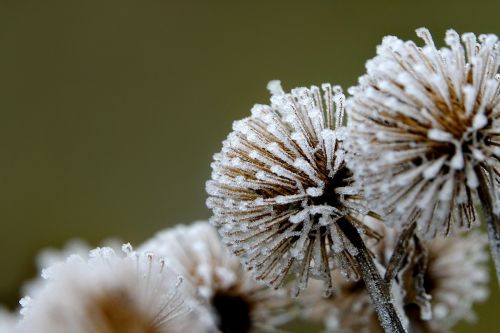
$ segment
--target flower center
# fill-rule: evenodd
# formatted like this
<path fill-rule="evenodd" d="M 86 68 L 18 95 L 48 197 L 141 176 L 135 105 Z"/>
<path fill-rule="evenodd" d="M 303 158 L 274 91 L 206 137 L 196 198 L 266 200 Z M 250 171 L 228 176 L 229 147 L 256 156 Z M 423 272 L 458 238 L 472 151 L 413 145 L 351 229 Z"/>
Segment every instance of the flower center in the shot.
<path fill-rule="evenodd" d="M 97 333 L 159 333 L 158 329 L 151 322 L 143 312 L 138 309 L 137 305 L 126 290 L 118 289 L 105 291 L 100 295 L 90 304 L 88 309 L 90 320 L 95 323 L 94 327 Z"/>
<path fill-rule="evenodd" d="M 246 333 L 250 332 L 252 325 L 250 314 L 251 307 L 247 300 L 246 300 L 241 296 L 218 292 L 213 297 L 211 302 L 218 316 L 218 328 L 223 333 Z"/>
<path fill-rule="evenodd" d="M 313 205 L 325 205 L 338 208 L 343 206 L 340 195 L 335 192 L 335 189 L 341 187 L 345 187 L 350 185 L 350 180 L 349 180 L 352 176 L 352 172 L 348 168 L 344 166 L 333 175 L 333 177 L 328 177 L 325 182 L 325 186 L 323 192 L 323 194 L 317 197 L 313 197 L 310 199 Z"/>

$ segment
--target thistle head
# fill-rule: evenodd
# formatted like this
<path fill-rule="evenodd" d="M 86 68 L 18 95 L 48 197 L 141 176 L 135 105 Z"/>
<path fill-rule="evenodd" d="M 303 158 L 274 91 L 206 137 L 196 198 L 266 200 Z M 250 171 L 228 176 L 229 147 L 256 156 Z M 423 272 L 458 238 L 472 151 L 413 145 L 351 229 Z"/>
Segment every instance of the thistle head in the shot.
<path fill-rule="evenodd" d="M 425 45 L 420 47 L 411 41 L 403 41 L 393 36 L 385 37 L 377 52 L 377 56 L 367 62 L 367 74 L 361 77 L 357 86 L 350 89 L 352 96 L 348 103 L 350 114 L 349 164 L 373 209 L 380 211 L 392 226 L 417 220 L 419 233 L 431 237 L 439 234 L 444 235 L 459 229 L 468 229 L 477 222 L 478 187 L 480 178 L 486 179 L 493 197 L 497 197 L 500 169 L 499 159 L 500 155 L 500 75 L 498 71 L 500 63 L 500 44 L 496 35 L 481 35 L 477 37 L 471 33 L 464 34 L 461 39 L 455 31 L 449 30 L 446 34 L 446 47 L 437 49 L 428 30 L 419 28 L 416 34 L 424 40 Z"/>
<path fill-rule="evenodd" d="M 251 116 L 234 123 L 233 131 L 223 143 L 222 151 L 214 155 L 212 178 L 206 186 L 209 197 L 206 204 L 213 210 L 212 223 L 218 228 L 223 240 L 237 254 L 243 257 L 245 265 L 253 272 L 255 277 L 277 288 L 292 272 L 296 275 L 297 291 L 304 288 L 309 276 L 324 281 L 327 294 L 332 288 L 331 269 L 341 267 L 345 274 L 355 276 L 351 258 L 357 251 L 338 227 L 338 221 L 346 221 L 370 236 L 378 237 L 359 220 L 358 216 L 369 213 L 362 204 L 362 199 L 353 185 L 353 177 L 344 160 L 345 153 L 343 143 L 346 133 L 344 125 L 344 111 L 345 97 L 340 88 L 326 83 L 319 87 L 297 88 L 286 94 L 277 81 L 271 81 L 268 87 L 272 94 L 270 105 L 254 105 Z"/>

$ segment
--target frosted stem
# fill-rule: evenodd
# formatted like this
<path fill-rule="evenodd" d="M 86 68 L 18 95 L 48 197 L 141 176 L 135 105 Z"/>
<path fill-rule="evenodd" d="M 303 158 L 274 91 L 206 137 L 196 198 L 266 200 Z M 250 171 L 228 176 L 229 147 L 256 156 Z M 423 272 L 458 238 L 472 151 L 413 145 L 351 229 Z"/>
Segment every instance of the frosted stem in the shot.
<path fill-rule="evenodd" d="M 391 285 L 392 281 L 396 276 L 399 271 L 408 252 L 407 253 L 409 242 L 413 236 L 416 225 L 416 223 L 414 222 L 405 227 L 400 234 L 398 238 L 396 246 L 388 264 L 384 279 L 389 286 Z"/>
<path fill-rule="evenodd" d="M 491 193 L 490 187 L 488 183 L 492 184 L 490 180 L 485 175 L 478 167 L 476 173 L 479 177 L 479 182 L 478 193 L 482 204 L 484 217 L 485 216 L 490 245 L 491 254 L 495 265 L 498 283 L 500 287 L 500 216 L 495 212 L 494 207 L 493 197 Z"/>
<path fill-rule="evenodd" d="M 407 332 L 401 323 L 394 306 L 389 287 L 382 278 L 373 260 L 372 255 L 366 247 L 360 235 L 355 227 L 347 219 L 340 219 L 337 223 L 344 234 L 359 252 L 354 257 L 356 261 L 358 270 L 364 281 L 374 307 L 376 311 L 381 325 L 386 333 Z"/>

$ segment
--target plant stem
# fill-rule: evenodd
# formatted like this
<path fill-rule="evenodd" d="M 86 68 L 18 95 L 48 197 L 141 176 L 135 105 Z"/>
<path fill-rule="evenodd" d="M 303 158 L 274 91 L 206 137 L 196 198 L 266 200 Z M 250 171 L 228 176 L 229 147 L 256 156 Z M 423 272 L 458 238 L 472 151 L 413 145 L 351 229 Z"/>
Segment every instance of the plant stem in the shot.
<path fill-rule="evenodd" d="M 407 256 L 408 252 L 409 243 L 413 236 L 416 227 L 416 223 L 412 222 L 403 229 L 399 236 L 397 241 L 396 246 L 387 266 L 386 272 L 384 278 L 389 287 L 397 274 L 400 270 L 404 260 Z"/>
<path fill-rule="evenodd" d="M 483 208 L 483 213 L 485 217 L 486 221 L 491 253 L 496 269 L 497 279 L 500 287 L 500 217 L 494 209 L 494 197 L 491 192 L 493 190 L 493 180 L 487 177 L 480 167 L 477 167 L 476 170 L 479 180 L 478 194 Z"/>
<path fill-rule="evenodd" d="M 346 218 L 337 221 L 339 227 L 351 243 L 355 246 L 358 251 L 354 257 L 357 263 L 358 269 L 365 283 L 366 287 L 378 316 L 381 325 L 386 333 L 391 333 L 406 332 L 398 316 L 394 306 L 389 287 L 382 278 L 373 260 L 372 255 L 366 247 L 358 231 Z"/>

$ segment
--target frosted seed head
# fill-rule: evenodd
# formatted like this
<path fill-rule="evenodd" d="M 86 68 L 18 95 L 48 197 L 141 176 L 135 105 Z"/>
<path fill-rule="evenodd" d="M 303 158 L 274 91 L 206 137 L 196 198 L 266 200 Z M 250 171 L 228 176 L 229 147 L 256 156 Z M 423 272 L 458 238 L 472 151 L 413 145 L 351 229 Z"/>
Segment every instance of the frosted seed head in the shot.
<path fill-rule="evenodd" d="M 168 332 L 181 332 L 185 329 L 196 330 L 201 328 L 199 322 L 190 317 L 192 308 L 187 305 L 195 301 L 187 294 L 187 290 L 178 281 L 178 275 L 156 256 L 149 253 L 140 254 L 133 251 L 129 244 L 123 244 L 124 252 L 112 251 L 107 247 L 93 249 L 78 260 L 68 260 L 53 265 L 50 269 L 52 271 L 45 281 L 38 283 L 32 297 L 27 297 L 21 302 L 23 317 L 19 324 L 21 332 L 59 333 L 68 332 L 83 333 L 91 331 L 96 332 L 105 327 L 113 327 L 128 331 L 145 331 L 154 326 L 159 333 Z M 189 317 L 190 323 L 185 322 Z M 125 322 L 120 319 L 127 318 Z"/>
<path fill-rule="evenodd" d="M 272 94 L 269 106 L 255 106 L 250 117 L 243 119 L 233 127 L 235 132 L 229 135 L 217 157 L 216 163 L 212 163 L 212 180 L 207 185 L 207 192 L 214 199 L 206 201 L 214 215 L 212 222 L 218 229 L 224 242 L 230 244 L 241 260 L 247 263 L 256 278 L 277 288 L 292 274 L 297 274 L 296 283 L 305 286 L 309 277 L 324 280 L 326 285 L 330 285 L 330 277 L 325 271 L 338 268 L 352 272 L 342 238 L 337 238 L 339 251 L 331 254 L 327 240 L 331 235 L 332 226 L 340 218 L 369 211 L 364 206 L 360 191 L 353 186 L 354 180 L 351 170 L 346 168 L 345 151 L 350 133 L 344 128 L 346 100 L 340 87 L 325 84 L 320 87 L 298 88 L 285 93 L 277 81 L 272 81 L 267 85 Z M 305 262 L 299 262 L 291 258 L 304 258 Z M 349 191 L 343 190 L 336 191 L 337 188 L 353 188 Z M 343 261 L 345 265 L 338 265 L 336 261 Z M 322 251 L 329 256 L 321 255 Z"/>
<path fill-rule="evenodd" d="M 452 230 L 467 228 L 478 221 L 466 221 L 477 213 L 473 197 L 461 195 L 458 202 L 459 189 L 465 181 L 475 187 L 475 178 L 467 176 L 467 170 L 479 166 L 486 170 L 500 170 L 500 163 L 496 157 L 496 148 L 500 143 L 497 133 L 497 119 L 500 115 L 500 107 L 492 106 L 500 100 L 500 90 L 497 82 L 499 49 L 497 37 L 485 35 L 478 38 L 472 33 L 463 34 L 461 39 L 455 31 L 449 30 L 445 36 L 446 46 L 438 50 L 429 31 L 421 27 L 416 34 L 425 41 L 422 47 L 411 41 L 405 42 L 393 36 L 385 37 L 377 50 L 377 56 L 367 62 L 367 73 L 358 79 L 358 85 L 349 89 L 352 95 L 347 104 L 349 115 L 349 137 L 346 143 L 349 148 L 347 162 L 372 207 L 378 211 L 389 213 L 385 218 L 389 224 L 399 225 L 410 216 L 415 216 L 419 225 L 430 226 L 421 230 L 422 236 L 431 237 L 445 235 Z M 426 207 L 419 198 L 412 201 L 415 187 L 430 188 L 436 182 L 443 186 L 436 186 L 434 195 L 426 193 Z M 410 178 L 398 177 L 423 166 L 421 177 Z M 443 190 L 450 178 L 454 178 L 451 189 Z M 466 208 L 471 214 L 456 213 Z M 401 208 L 401 202 L 409 203 L 406 209 Z"/>

